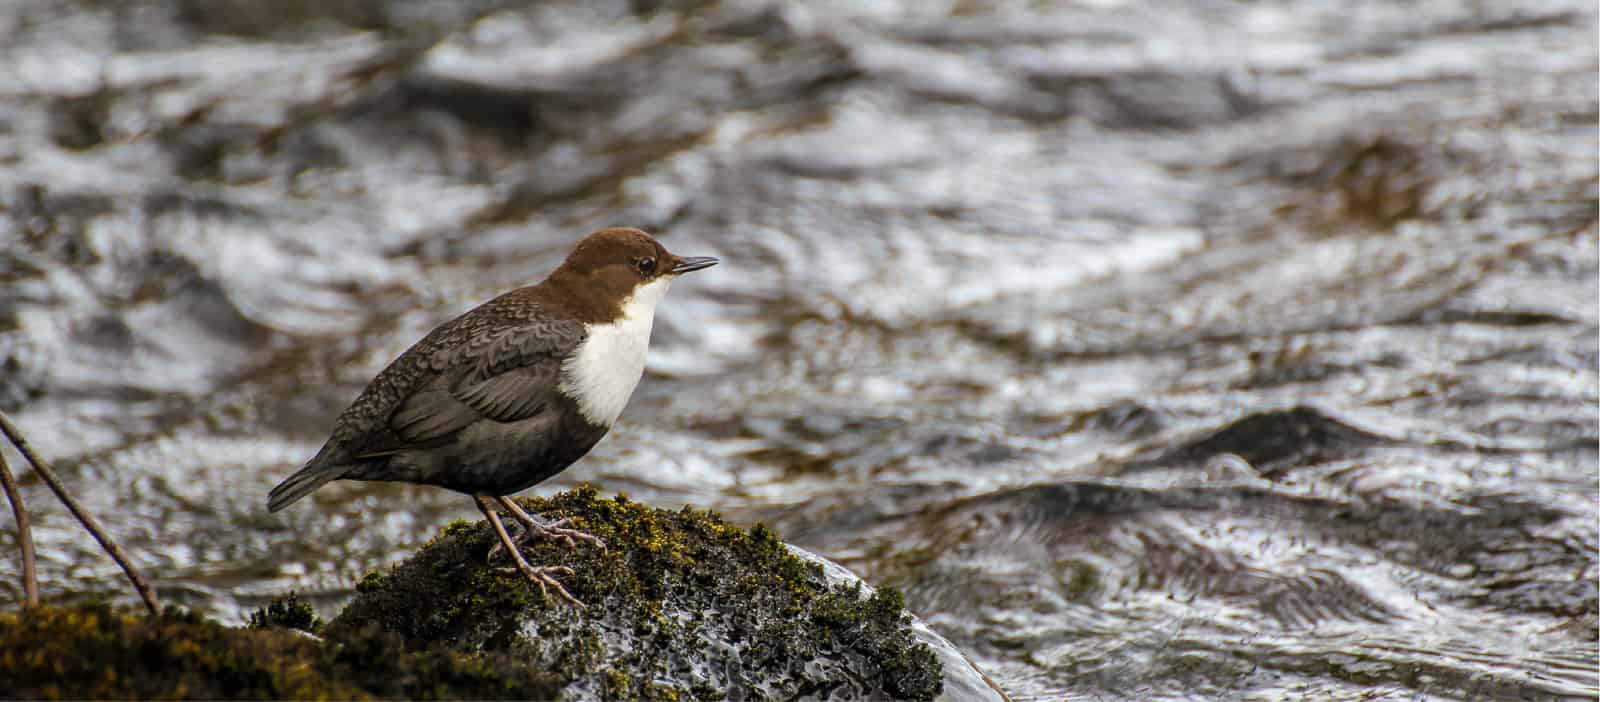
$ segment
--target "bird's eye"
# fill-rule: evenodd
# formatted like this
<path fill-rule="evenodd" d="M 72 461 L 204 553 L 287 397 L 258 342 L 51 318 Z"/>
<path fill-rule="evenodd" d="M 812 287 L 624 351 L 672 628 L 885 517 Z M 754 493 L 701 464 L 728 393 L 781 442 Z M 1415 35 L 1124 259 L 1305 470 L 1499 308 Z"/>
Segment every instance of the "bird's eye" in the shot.
<path fill-rule="evenodd" d="M 654 274 L 656 267 L 656 260 L 653 258 L 641 258 L 636 261 L 636 265 L 641 275 L 648 276 Z"/>

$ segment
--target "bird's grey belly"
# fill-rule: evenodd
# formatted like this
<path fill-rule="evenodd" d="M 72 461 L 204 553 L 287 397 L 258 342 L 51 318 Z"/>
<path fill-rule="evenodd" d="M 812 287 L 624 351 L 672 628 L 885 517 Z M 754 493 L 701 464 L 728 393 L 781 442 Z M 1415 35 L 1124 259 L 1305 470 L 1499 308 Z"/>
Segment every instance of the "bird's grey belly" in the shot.
<path fill-rule="evenodd" d="M 528 488 L 560 472 L 587 453 L 604 434 L 604 429 L 585 426 L 583 422 L 561 422 L 559 412 L 546 412 L 527 419 L 504 423 L 484 418 L 465 427 L 447 443 L 425 448 L 403 450 L 391 456 L 378 480 L 399 480 L 433 485 L 471 494 L 507 495 Z"/>

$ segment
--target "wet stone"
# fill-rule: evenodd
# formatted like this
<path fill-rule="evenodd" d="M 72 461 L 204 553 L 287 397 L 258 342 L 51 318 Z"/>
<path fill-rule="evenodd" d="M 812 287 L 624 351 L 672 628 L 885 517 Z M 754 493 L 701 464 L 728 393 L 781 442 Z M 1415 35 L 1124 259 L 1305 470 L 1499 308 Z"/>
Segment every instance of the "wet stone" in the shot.
<path fill-rule="evenodd" d="M 602 500 L 588 487 L 545 500 L 526 500 L 523 505 L 548 517 L 560 517 L 605 539 L 609 548 L 541 543 L 527 547 L 534 561 L 574 568 L 565 585 L 589 604 L 583 610 L 541 595 L 516 573 L 506 574 L 486 561 L 494 538 L 486 523 L 454 522 L 414 556 L 385 573 L 370 573 L 347 608 L 325 626 L 309 603 L 292 592 L 255 611 L 246 627 L 232 628 L 173 608 L 157 619 L 99 604 L 0 614 L 0 643 L 9 654 L 0 659 L 0 677 L 10 682 L 4 695 L 46 699 L 102 698 L 269 699 L 275 698 L 686 699 L 974 700 L 1001 699 L 990 684 L 954 647 L 911 618 L 894 589 L 872 590 L 835 564 L 792 550 L 761 525 L 747 531 L 732 526 L 710 511 L 662 511 L 620 499 Z M 943 697 L 947 664 L 955 688 Z"/>
<path fill-rule="evenodd" d="M 408 651 L 442 645 L 452 651 L 503 657 L 531 670 L 552 672 L 566 696 L 578 699 L 934 699 L 942 688 L 940 664 L 931 649 L 914 636 L 898 592 L 885 589 L 867 596 L 857 584 L 829 583 L 820 565 L 797 558 L 765 527 L 738 530 L 713 513 L 688 509 L 672 512 L 646 507 L 624 498 L 598 500 L 594 489 L 582 488 L 553 498 L 522 501 L 535 514 L 571 520 L 571 526 L 604 539 L 607 549 L 542 541 L 523 547 L 531 563 L 571 567 L 575 574 L 559 578 L 586 607 L 583 611 L 541 594 L 516 573 L 504 573 L 484 561 L 496 540 L 486 523 L 455 522 L 412 557 L 385 574 L 373 573 L 362 581 L 353 600 L 325 632 L 335 642 L 380 631 L 398 637 Z"/>

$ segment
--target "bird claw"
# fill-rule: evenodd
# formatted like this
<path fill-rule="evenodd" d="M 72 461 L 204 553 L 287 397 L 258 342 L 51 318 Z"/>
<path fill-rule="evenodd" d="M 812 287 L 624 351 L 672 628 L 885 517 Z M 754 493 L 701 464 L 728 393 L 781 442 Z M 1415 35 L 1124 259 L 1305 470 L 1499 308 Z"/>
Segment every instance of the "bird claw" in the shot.
<path fill-rule="evenodd" d="M 522 538 L 526 539 L 536 529 L 543 537 L 559 540 L 568 548 L 576 548 L 578 540 L 592 544 L 602 550 L 606 548 L 605 542 L 599 537 L 575 529 L 563 528 L 572 522 L 567 518 L 563 518 L 549 524 L 538 525 L 533 529 L 525 530 Z"/>
<path fill-rule="evenodd" d="M 580 609 L 585 609 L 583 603 L 576 598 L 558 581 L 551 574 L 575 575 L 575 571 L 565 566 L 546 566 L 537 568 L 530 565 L 506 529 L 494 505 L 495 499 L 477 494 L 474 498 L 500 542 L 488 552 L 488 558 L 492 559 L 502 545 L 515 564 L 515 568 L 500 568 L 499 572 L 519 572 L 540 589 L 541 596 L 548 597 L 550 588 L 554 588 L 560 597 Z M 513 503 L 503 498 L 497 499 L 531 529 L 540 525 Z"/>
<path fill-rule="evenodd" d="M 522 531 L 512 539 L 520 544 L 527 544 L 536 536 L 559 541 L 568 549 L 576 548 L 579 540 L 593 545 L 602 550 L 606 549 L 606 543 L 600 538 L 578 530 L 563 528 L 565 524 L 571 523 L 569 519 L 562 519 L 547 525 L 536 524 L 531 528 L 520 522 L 516 522 Z M 492 561 L 505 547 L 501 544 L 496 542 L 488 553 L 486 560 Z"/>
<path fill-rule="evenodd" d="M 549 589 L 553 589 L 560 598 L 581 609 L 587 609 L 585 605 L 571 594 L 552 574 L 558 574 L 568 576 L 576 575 L 570 567 L 560 566 L 534 567 L 520 560 L 515 567 L 502 567 L 494 569 L 498 572 L 507 574 L 520 573 L 526 577 L 529 581 L 538 586 L 543 597 L 549 597 Z"/>
<path fill-rule="evenodd" d="M 524 528 L 517 540 L 525 544 L 536 534 L 544 538 L 560 541 L 567 549 L 576 548 L 578 540 L 589 543 L 603 550 L 606 548 L 605 542 L 598 537 L 576 529 L 566 528 L 571 522 L 571 518 L 563 518 L 547 523 L 541 523 L 538 519 L 522 510 L 512 511 L 513 520 Z"/>

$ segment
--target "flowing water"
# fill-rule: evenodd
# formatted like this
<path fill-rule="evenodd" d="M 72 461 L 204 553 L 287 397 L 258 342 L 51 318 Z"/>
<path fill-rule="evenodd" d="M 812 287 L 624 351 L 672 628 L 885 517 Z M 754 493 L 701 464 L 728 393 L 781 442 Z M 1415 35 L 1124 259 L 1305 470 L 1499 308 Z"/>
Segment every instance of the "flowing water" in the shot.
<path fill-rule="evenodd" d="M 265 492 L 317 449 L 337 414 L 372 375 L 432 326 L 499 292 L 540 279 L 584 232 L 611 225 L 643 226 L 681 255 L 718 255 L 724 264 L 677 284 L 658 315 L 648 374 L 616 430 L 586 459 L 536 492 L 589 483 L 659 506 L 713 506 L 905 591 L 910 607 L 965 650 L 1015 699 L 1591 699 L 1596 695 L 1600 381 L 1596 14 L 1592 2 L 1409 2 L 552 2 L 12 0 L 0 8 L 0 403 L 169 598 L 232 621 L 283 589 L 313 593 L 331 612 L 364 571 L 403 558 L 445 521 L 477 514 L 463 496 L 412 486 L 337 483 L 278 516 L 264 512 Z M 130 598 L 114 567 L 28 474 L 46 597 L 94 589 Z M 14 527 L 0 527 L 0 607 L 20 602 Z"/>

